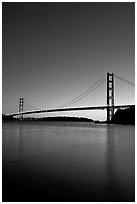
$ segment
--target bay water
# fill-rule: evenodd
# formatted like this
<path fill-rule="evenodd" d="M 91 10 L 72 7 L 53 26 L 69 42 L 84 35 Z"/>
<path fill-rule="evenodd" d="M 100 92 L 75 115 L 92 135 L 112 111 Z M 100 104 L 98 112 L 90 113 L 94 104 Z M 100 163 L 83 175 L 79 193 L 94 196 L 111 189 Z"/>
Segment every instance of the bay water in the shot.
<path fill-rule="evenodd" d="M 91 202 L 97 201 L 99 202 L 116 201 L 131 202 L 135 200 L 135 126 L 129 125 L 118 125 L 96 124 L 85 122 L 41 122 L 37 121 L 31 122 L 3 122 L 2 127 L 2 201 L 19 202 L 30 202 L 40 201 L 47 202 L 71 201 L 84 202 L 88 201 Z"/>

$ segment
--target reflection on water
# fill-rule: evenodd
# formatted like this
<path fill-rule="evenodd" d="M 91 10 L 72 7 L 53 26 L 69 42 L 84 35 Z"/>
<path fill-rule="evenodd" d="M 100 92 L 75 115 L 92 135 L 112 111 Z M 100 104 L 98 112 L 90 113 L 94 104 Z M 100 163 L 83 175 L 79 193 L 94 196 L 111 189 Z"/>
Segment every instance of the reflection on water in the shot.
<path fill-rule="evenodd" d="M 135 175 L 134 168 L 134 135 L 134 126 L 110 125 L 95 125 L 90 123 L 52 122 L 33 122 L 27 123 L 3 123 L 3 201 L 85 201 L 134 201 L 134 173 Z"/>

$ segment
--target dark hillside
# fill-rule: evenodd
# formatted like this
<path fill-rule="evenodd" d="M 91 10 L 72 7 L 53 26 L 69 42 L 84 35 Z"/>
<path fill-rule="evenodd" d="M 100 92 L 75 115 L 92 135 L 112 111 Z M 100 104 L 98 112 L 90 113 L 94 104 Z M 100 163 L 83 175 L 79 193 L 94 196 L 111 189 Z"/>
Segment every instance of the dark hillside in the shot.
<path fill-rule="evenodd" d="M 135 106 L 130 107 L 132 108 L 128 108 L 124 110 L 122 110 L 118 109 L 112 118 L 111 123 L 114 124 L 130 124 L 135 125 Z"/>

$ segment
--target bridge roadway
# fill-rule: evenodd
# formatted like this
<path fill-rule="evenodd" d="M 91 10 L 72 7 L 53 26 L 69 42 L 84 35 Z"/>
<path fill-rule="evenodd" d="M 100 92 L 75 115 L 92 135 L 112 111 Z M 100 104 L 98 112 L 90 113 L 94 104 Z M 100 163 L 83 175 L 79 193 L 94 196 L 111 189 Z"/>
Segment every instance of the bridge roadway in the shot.
<path fill-rule="evenodd" d="M 38 110 L 30 111 L 22 112 L 21 114 L 25 115 L 30 114 L 42 113 L 49 112 L 59 112 L 68 111 L 72 111 L 87 110 L 103 110 L 108 108 L 108 106 L 95 106 L 97 107 L 93 106 L 95 107 L 79 107 L 67 108 L 63 108 L 59 109 L 61 108 L 52 109 Z M 125 108 L 129 108 L 135 105 L 116 105 L 118 106 L 113 106 L 114 109 Z M 13 116 L 21 115 L 18 113 L 12 113 L 14 114 L 10 114 Z M 110 106 L 109 106 L 110 108 L 112 107 Z"/>

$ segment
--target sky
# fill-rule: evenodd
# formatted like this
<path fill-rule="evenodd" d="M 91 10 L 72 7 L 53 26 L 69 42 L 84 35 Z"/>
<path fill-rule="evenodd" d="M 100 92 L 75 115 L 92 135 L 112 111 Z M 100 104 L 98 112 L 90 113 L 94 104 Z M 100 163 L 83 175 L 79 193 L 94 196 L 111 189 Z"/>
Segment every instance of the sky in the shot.
<path fill-rule="evenodd" d="M 58 107 L 79 95 L 87 89 L 109 71 L 118 75 L 134 83 L 135 81 L 135 13 L 134 3 L 123 2 L 95 3 L 91 2 L 87 3 L 76 3 L 72 2 L 66 3 L 54 2 L 36 3 L 17 3 L 3 2 L 2 5 L 2 112 L 6 114 L 18 111 L 18 102 L 20 97 L 24 97 L 24 104 L 30 104 L 30 110 L 35 109 L 45 109 Z M 76 116 L 81 116 L 90 118 L 103 120 L 106 116 L 106 112 L 102 111 L 81 111 L 75 112 L 52 113 L 36 115 L 40 117 L 57 115 Z M 88 105 L 88 103 L 83 101 L 80 106 Z M 129 98 L 134 99 L 133 95 Z M 77 104 L 72 105 L 76 106 Z"/>

